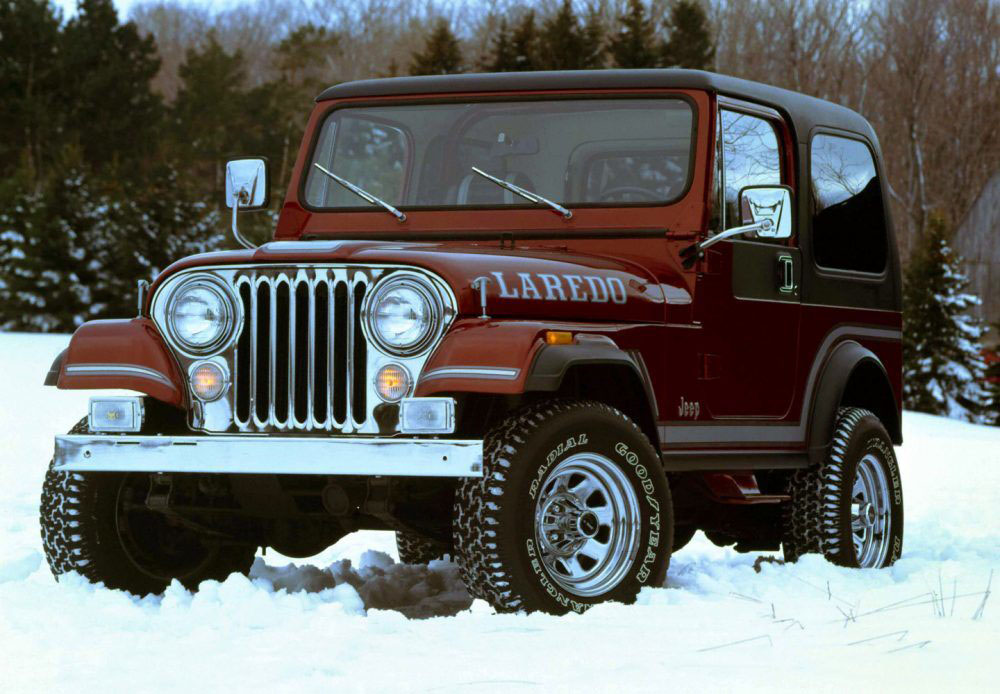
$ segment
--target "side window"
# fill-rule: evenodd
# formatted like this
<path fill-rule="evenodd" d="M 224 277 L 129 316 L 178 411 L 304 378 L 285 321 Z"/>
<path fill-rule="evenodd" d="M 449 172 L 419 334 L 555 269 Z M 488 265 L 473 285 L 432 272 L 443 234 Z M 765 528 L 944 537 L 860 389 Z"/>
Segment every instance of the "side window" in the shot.
<path fill-rule="evenodd" d="M 864 142 L 820 133 L 813 138 L 811 146 L 812 239 L 816 263 L 822 267 L 874 273 L 879 273 L 886 267 L 887 247 L 884 210 L 881 188 L 871 151 Z"/>
<path fill-rule="evenodd" d="M 738 203 L 738 196 L 741 189 L 751 185 L 781 185 L 781 154 L 777 135 L 771 122 L 761 117 L 723 109 L 720 113 L 722 134 L 722 154 L 725 196 L 724 205 L 724 230 L 742 224 Z"/>

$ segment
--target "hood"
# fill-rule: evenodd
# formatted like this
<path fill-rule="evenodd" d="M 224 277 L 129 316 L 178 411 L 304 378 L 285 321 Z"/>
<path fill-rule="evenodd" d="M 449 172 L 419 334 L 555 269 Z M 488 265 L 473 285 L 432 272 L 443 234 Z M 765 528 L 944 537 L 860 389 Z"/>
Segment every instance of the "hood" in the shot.
<path fill-rule="evenodd" d="M 583 253 L 544 247 L 523 247 L 508 249 L 481 243 L 458 244 L 367 241 L 275 241 L 252 250 L 219 252 L 195 255 L 172 264 L 154 282 L 150 297 L 164 279 L 179 271 L 200 267 L 239 264 L 294 265 L 300 263 L 344 263 L 402 265 L 418 267 L 437 274 L 451 286 L 459 302 L 459 315 L 478 315 L 482 313 L 480 293 L 472 284 L 479 278 L 487 278 L 487 313 L 490 317 L 533 318 L 591 321 L 662 322 L 668 297 L 688 293 L 678 271 L 662 285 L 650 270 L 635 259 Z"/>

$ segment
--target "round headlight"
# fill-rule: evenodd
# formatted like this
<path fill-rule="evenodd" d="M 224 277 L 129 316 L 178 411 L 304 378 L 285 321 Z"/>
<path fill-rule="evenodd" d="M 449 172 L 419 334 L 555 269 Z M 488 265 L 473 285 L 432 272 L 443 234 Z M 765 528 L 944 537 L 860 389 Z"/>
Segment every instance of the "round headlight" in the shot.
<path fill-rule="evenodd" d="M 216 347 L 228 337 L 233 321 L 232 310 L 230 302 L 221 289 L 208 282 L 195 281 L 178 289 L 171 298 L 167 311 L 167 320 L 171 334 L 185 347 L 195 352 L 204 353 Z"/>
<path fill-rule="evenodd" d="M 440 310 L 433 291 L 422 282 L 412 277 L 402 277 L 398 279 L 391 279 L 377 289 L 369 304 L 368 323 L 372 336 L 383 350 L 393 354 L 406 355 L 418 352 L 427 345 L 438 325 Z"/>

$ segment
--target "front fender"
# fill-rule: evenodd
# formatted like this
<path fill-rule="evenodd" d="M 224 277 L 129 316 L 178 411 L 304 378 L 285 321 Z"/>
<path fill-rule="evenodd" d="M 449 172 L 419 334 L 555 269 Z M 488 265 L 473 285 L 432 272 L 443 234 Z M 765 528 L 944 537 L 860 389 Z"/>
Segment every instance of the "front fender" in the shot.
<path fill-rule="evenodd" d="M 543 333 L 549 327 L 536 322 L 518 321 L 490 321 L 476 318 L 458 320 L 442 340 L 426 364 L 418 380 L 415 396 L 421 397 L 446 392 L 473 392 L 512 395 L 524 392 L 526 380 L 534 357 L 543 344 Z"/>
<path fill-rule="evenodd" d="M 59 389 L 127 389 L 137 391 L 177 407 L 184 407 L 186 403 L 184 380 L 171 354 L 151 320 L 143 318 L 120 320 L 101 320 L 88 322 L 79 327 L 72 337 L 68 348 L 57 360 L 61 359 L 55 384 Z M 53 380 L 50 373 L 47 384 Z"/>

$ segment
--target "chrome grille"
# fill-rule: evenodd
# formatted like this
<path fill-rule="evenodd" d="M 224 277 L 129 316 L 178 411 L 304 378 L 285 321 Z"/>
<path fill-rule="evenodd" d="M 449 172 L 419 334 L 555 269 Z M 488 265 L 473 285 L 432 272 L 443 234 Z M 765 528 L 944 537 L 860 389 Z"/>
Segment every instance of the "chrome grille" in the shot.
<path fill-rule="evenodd" d="M 368 349 L 361 327 L 361 303 L 372 277 L 355 267 L 304 267 L 296 269 L 270 270 L 250 268 L 237 272 L 231 281 L 242 305 L 243 325 L 235 349 L 233 375 L 233 422 L 240 431 L 318 430 L 351 433 L 364 429 L 368 419 L 367 358 Z"/>

